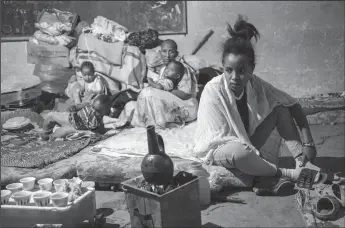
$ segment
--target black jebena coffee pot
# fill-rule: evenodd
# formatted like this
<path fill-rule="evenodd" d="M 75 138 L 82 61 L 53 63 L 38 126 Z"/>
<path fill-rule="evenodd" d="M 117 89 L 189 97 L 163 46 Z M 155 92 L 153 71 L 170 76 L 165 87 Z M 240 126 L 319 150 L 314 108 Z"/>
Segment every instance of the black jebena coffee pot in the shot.
<path fill-rule="evenodd" d="M 145 180 L 150 184 L 159 185 L 164 185 L 170 182 L 173 177 L 174 167 L 173 163 L 171 159 L 165 152 L 163 137 L 155 132 L 155 126 L 151 125 L 147 127 L 148 152 L 148 153 L 143 159 L 141 165 L 141 171 Z"/>

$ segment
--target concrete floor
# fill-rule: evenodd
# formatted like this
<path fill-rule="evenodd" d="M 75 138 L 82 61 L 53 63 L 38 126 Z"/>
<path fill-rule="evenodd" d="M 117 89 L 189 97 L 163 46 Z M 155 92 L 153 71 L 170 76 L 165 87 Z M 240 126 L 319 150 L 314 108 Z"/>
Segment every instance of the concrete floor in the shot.
<path fill-rule="evenodd" d="M 214 202 L 207 208 L 202 211 L 202 221 L 203 227 L 305 227 L 306 225 L 300 213 L 297 209 L 294 195 L 276 197 L 270 196 L 257 196 L 249 190 L 238 192 L 227 192 L 227 196 L 243 199 L 246 204 L 232 203 L 228 202 L 224 203 L 218 203 Z M 333 171 L 345 173 L 344 160 L 344 145 L 345 125 L 312 125 L 311 127 L 314 140 L 317 145 L 318 153 L 318 157 L 315 163 L 320 167 L 328 169 Z M 100 191 L 96 191 L 96 197 L 98 212 L 107 216 L 103 219 L 105 228 L 110 227 L 118 228 L 123 227 L 130 227 L 130 219 L 126 208 L 124 192 Z M 283 167 L 287 167 L 292 166 L 293 160 L 285 150 L 281 157 L 280 162 Z"/>

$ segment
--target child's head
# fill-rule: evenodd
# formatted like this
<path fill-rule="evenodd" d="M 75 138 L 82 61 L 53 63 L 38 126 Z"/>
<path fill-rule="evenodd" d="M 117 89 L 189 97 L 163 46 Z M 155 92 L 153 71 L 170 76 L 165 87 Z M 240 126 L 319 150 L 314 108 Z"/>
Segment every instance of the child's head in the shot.
<path fill-rule="evenodd" d="M 172 80 L 176 80 L 181 79 L 185 72 L 185 69 L 182 63 L 175 60 L 174 60 L 170 62 L 169 63 L 165 69 L 163 75 L 164 73 L 164 77 Z"/>
<path fill-rule="evenodd" d="M 81 68 L 81 72 L 85 81 L 88 83 L 92 82 L 94 81 L 96 77 L 95 74 L 95 70 L 94 66 L 91 62 L 87 61 L 86 61 L 82 63 Z"/>
<path fill-rule="evenodd" d="M 178 54 L 177 47 L 177 45 L 175 41 L 170 39 L 166 39 L 161 45 L 161 55 L 163 59 L 163 61 L 165 65 L 176 58 Z"/>
<path fill-rule="evenodd" d="M 101 117 L 105 116 L 110 114 L 111 104 L 111 100 L 110 96 L 104 95 L 106 94 L 99 94 L 94 98 L 92 102 L 92 106 L 95 110 L 98 116 Z"/>

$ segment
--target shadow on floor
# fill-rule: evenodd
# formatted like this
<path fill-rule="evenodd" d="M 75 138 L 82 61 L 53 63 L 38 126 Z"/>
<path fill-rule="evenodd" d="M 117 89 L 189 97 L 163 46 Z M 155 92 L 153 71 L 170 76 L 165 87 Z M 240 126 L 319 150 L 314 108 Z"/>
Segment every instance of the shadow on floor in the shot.
<path fill-rule="evenodd" d="M 323 169 L 336 173 L 336 172 L 340 172 L 343 174 L 345 174 L 345 157 L 317 157 L 315 160 L 315 165 Z M 294 159 L 291 157 L 282 157 L 279 159 L 279 163 L 280 167 L 285 168 L 293 168 L 294 166 Z"/>

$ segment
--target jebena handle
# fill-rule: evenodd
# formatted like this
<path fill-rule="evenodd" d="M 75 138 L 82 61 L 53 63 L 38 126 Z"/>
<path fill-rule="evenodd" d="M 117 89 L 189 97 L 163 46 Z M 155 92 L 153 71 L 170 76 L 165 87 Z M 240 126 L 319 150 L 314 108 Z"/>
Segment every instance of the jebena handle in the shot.
<path fill-rule="evenodd" d="M 165 154 L 165 150 L 164 143 L 162 136 L 158 134 L 156 134 L 157 136 L 157 140 L 159 149 L 161 154 Z"/>

